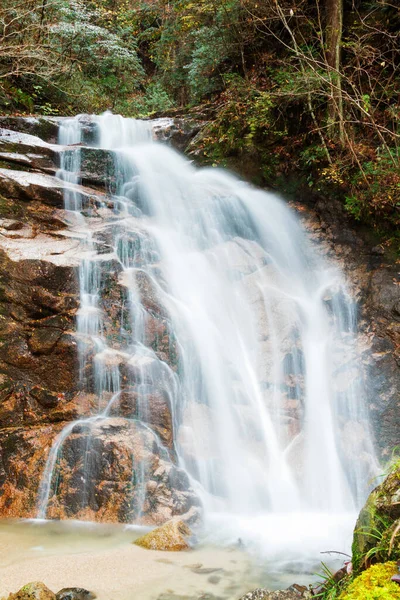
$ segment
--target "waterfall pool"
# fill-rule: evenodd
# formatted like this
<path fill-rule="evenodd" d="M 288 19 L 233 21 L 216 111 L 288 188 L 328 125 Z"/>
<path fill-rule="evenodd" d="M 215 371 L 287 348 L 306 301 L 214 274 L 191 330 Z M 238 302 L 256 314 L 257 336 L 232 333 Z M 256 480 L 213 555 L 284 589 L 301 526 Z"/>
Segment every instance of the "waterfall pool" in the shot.
<path fill-rule="evenodd" d="M 341 567 L 344 557 L 339 555 L 302 555 L 298 553 L 300 547 L 311 549 L 310 540 L 322 539 L 324 534 L 332 540 L 332 530 L 341 528 L 339 521 L 334 522 L 328 516 L 324 526 L 323 516 L 313 520 L 314 525 L 304 517 L 291 515 L 282 531 L 283 522 L 274 515 L 257 523 L 267 538 L 268 527 L 272 538 L 280 531 L 283 536 L 292 535 L 290 542 L 296 550 L 290 555 L 276 554 L 275 558 L 262 556 L 254 546 L 248 552 L 242 539 L 229 540 L 229 519 L 224 522 L 220 518 L 208 527 L 208 533 L 199 534 L 199 542 L 195 549 L 181 553 L 148 551 L 131 543 L 147 529 L 143 527 L 71 521 L 7 520 L 0 521 L 0 597 L 16 591 L 30 581 L 43 581 L 54 593 L 65 587 L 83 587 L 96 593 L 98 600 L 130 600 L 134 597 L 143 600 L 238 600 L 244 593 L 257 588 L 284 589 L 295 583 L 306 585 L 320 580 L 316 574 L 321 571 L 321 561 L 329 564 L 332 569 Z M 256 535 L 256 522 L 249 519 L 237 527 L 245 535 Z M 288 537 L 282 541 L 282 549 L 287 548 Z M 341 524 L 350 519 L 348 515 L 342 517 Z M 306 528 L 314 527 L 313 531 L 308 531 L 306 539 Z"/>

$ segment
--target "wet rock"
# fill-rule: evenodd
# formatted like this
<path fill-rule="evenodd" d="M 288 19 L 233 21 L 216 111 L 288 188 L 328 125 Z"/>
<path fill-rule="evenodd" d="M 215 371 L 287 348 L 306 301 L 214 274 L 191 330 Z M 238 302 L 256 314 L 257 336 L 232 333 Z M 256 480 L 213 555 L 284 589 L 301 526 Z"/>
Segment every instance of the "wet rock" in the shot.
<path fill-rule="evenodd" d="M 0 439 L 0 513 L 2 517 L 10 518 L 21 517 L 31 518 L 37 516 L 37 497 L 40 480 L 43 472 L 48 451 L 60 429 L 60 425 L 44 425 L 31 428 L 15 427 L 2 429 Z"/>
<path fill-rule="evenodd" d="M 0 319 L 0 370 L 5 376 L 13 379 L 20 387 L 20 404 L 26 408 L 30 388 L 38 387 L 62 394 L 76 390 L 78 362 L 76 337 L 66 331 L 74 328 L 74 317 L 78 306 L 77 283 L 74 268 L 59 267 L 47 261 L 29 260 L 14 261 L 9 259 L 6 253 L 0 251 L 0 297 L 2 304 Z M 2 422 L 0 409 L 0 426 Z"/>
<path fill-rule="evenodd" d="M 84 207 L 90 206 L 95 200 L 96 194 L 88 188 L 72 184 L 66 184 L 60 180 L 52 176 L 39 173 L 34 173 L 9 169 L 0 169 L 0 194 L 8 198 L 25 202 L 37 201 L 43 204 L 59 208 L 64 208 L 64 201 L 63 190 L 67 188 L 77 193 Z"/>
<path fill-rule="evenodd" d="M 171 118 L 166 117 L 152 120 L 153 130 L 153 137 L 158 141 L 166 143 L 178 150 L 184 152 L 192 140 L 199 132 L 205 123 L 194 119 L 186 118 Z"/>
<path fill-rule="evenodd" d="M 57 592 L 56 596 L 56 600 L 92 600 L 96 598 L 96 594 L 85 589 L 81 588 L 71 587 L 73 588 L 64 588 Z"/>
<path fill-rule="evenodd" d="M 42 407 L 47 408 L 53 408 L 57 406 L 62 398 L 62 394 L 59 394 L 40 387 L 35 385 L 30 391 L 31 397 L 32 395 Z"/>
<path fill-rule="evenodd" d="M 173 427 L 170 401 L 166 392 L 154 386 L 149 386 L 141 385 L 139 386 L 130 386 L 123 390 L 118 401 L 112 409 L 111 414 L 119 412 L 123 416 L 131 418 L 137 418 L 148 425 L 157 433 L 161 440 L 168 448 L 172 448 L 173 444 Z"/>
<path fill-rule="evenodd" d="M 199 511 L 200 503 L 190 485 L 187 475 L 173 464 L 168 453 L 151 430 L 141 423 L 120 418 L 109 418 L 105 419 L 79 421 L 68 436 L 60 449 L 57 470 L 56 487 L 51 490 L 47 515 L 51 518 L 82 518 L 100 521 L 119 522 L 131 522 L 138 519 L 145 524 L 161 524 L 175 516 L 187 514 L 193 506 Z"/>
<path fill-rule="evenodd" d="M 79 178 L 84 184 L 98 186 L 116 193 L 116 184 L 117 174 L 115 170 L 115 161 L 113 152 L 97 148 L 83 147 L 80 149 L 81 157 L 81 168 Z"/>
<path fill-rule="evenodd" d="M 33 334 L 29 337 L 28 344 L 30 349 L 33 354 L 50 354 L 55 347 L 57 343 L 63 335 L 62 331 L 54 328 L 39 328 L 34 330 Z"/>
<path fill-rule="evenodd" d="M 143 306 L 151 313 L 161 316 L 166 317 L 167 313 L 160 300 L 160 294 L 154 279 L 149 274 L 144 271 L 138 271 L 136 275 L 136 282 Z"/>
<path fill-rule="evenodd" d="M 173 551 L 180 551 L 190 549 L 189 539 L 191 535 L 191 531 L 187 525 L 182 521 L 174 519 L 174 520 L 169 521 L 160 527 L 137 539 L 134 543 L 139 546 L 150 550 Z"/>
<path fill-rule="evenodd" d="M 302 598 L 311 598 L 307 590 L 295 589 L 282 590 L 272 591 L 272 592 L 266 589 L 260 588 L 243 596 L 240 600 L 298 600 Z"/>
<path fill-rule="evenodd" d="M 63 117 L 47 117 L 43 116 L 35 117 L 26 117 L 0 116 L 0 127 L 36 136 L 49 143 L 53 144 L 57 142 L 59 124 Z"/>
<path fill-rule="evenodd" d="M 53 490 L 49 505 L 49 515 L 111 521 L 131 521 L 140 513 L 142 522 L 159 525 L 176 515 L 193 523 L 200 518 L 200 504 L 185 474 L 174 465 L 173 432 L 170 401 L 161 385 L 146 391 L 132 387 L 133 373 L 122 382 L 121 415 L 141 420 L 143 424 L 122 420 L 93 425 L 84 420 L 93 412 L 95 401 L 91 358 L 94 347 L 80 340 L 88 361 L 82 373 L 86 393 L 80 390 L 78 340 L 75 334 L 79 295 L 78 266 L 81 260 L 82 243 L 63 232 L 70 218 L 63 210 L 63 183 L 50 175 L 36 172 L 40 170 L 54 173 L 58 165 L 60 147 L 54 146 L 55 128 L 49 135 L 39 132 L 40 120 L 20 120 L 21 132 L 1 130 L 0 135 L 0 167 L 9 164 L 12 168 L 0 168 L 0 327 L 0 516 L 35 516 L 38 488 L 51 445 L 61 429 L 70 422 L 82 417 L 61 449 L 62 459 L 58 490 Z M 100 256 L 102 299 L 99 307 L 103 312 L 105 337 L 113 344 L 130 343 L 131 335 L 126 288 L 119 283 L 121 266 L 112 253 L 111 237 L 105 230 L 98 234 L 98 242 L 110 247 Z M 174 351 L 165 316 L 152 280 L 142 273 L 138 286 L 146 300 L 145 336 L 147 344 L 154 349 L 154 371 L 150 385 L 159 377 L 160 360 L 173 362 Z M 115 180 L 112 153 L 81 146 L 82 178 L 96 185 L 107 186 Z M 90 188 L 76 186 L 89 215 L 97 219 L 108 204 L 108 196 Z M 94 141 L 97 127 L 90 117 L 82 117 L 84 124 L 84 143 Z M 152 241 L 139 232 L 132 242 L 136 253 L 138 240 L 156 261 Z M 82 460 L 86 457 L 94 480 L 93 491 L 88 493 Z M 136 375 L 146 370 L 136 363 L 132 368 Z M 126 328 L 125 337 L 120 335 L 122 322 Z"/>
<path fill-rule="evenodd" d="M 9 594 L 8 600 L 55 600 L 56 598 L 55 594 L 41 582 L 33 582 L 25 585 L 19 591 L 14 594 Z"/>
<path fill-rule="evenodd" d="M 355 230 L 340 201 L 319 197 L 312 200 L 312 207 L 306 198 L 292 205 L 299 215 L 311 239 L 317 242 L 316 251 L 328 257 L 333 257 L 345 273 L 349 290 L 358 306 L 358 336 L 366 375 L 365 402 L 369 411 L 378 452 L 386 462 L 393 448 L 399 444 L 400 420 L 400 408 L 398 391 L 400 387 L 400 331 L 396 314 L 396 307 L 400 297 L 400 290 L 398 269 L 391 259 L 382 255 L 379 249 L 379 255 L 375 254 L 376 250 Z"/>
<path fill-rule="evenodd" d="M 60 147 L 49 144 L 38 137 L 5 129 L 0 129 L 0 161 L 3 162 L 19 165 L 26 168 L 34 170 L 41 170 L 55 175 L 58 167 Z"/>

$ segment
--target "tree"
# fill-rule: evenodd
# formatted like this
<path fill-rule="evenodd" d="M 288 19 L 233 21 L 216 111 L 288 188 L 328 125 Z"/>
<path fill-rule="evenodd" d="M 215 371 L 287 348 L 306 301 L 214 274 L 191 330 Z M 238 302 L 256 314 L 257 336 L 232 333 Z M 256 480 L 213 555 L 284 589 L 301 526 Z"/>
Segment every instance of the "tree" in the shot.
<path fill-rule="evenodd" d="M 338 129 L 340 140 L 344 144 L 344 126 L 342 88 L 341 61 L 343 22 L 343 0 L 326 0 L 326 62 L 329 69 L 329 76 L 332 83 L 331 88 L 331 95 L 328 102 L 328 116 L 329 134 L 333 137 L 336 129 Z"/>

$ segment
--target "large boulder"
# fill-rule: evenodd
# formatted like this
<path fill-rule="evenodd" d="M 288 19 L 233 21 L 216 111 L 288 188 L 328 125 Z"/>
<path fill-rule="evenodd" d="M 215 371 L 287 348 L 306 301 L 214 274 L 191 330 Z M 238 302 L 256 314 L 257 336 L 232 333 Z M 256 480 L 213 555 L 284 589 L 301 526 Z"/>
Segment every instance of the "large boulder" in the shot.
<path fill-rule="evenodd" d="M 83 588 L 71 587 L 69 588 L 64 588 L 57 592 L 56 596 L 56 600 L 92 600 L 97 597 L 94 593 Z"/>
<path fill-rule="evenodd" d="M 31 582 L 22 587 L 19 591 L 14 594 L 10 594 L 8 600 L 56 600 L 56 596 L 44 583 L 40 582 Z"/>
<path fill-rule="evenodd" d="M 38 137 L 16 131 L 0 128 L 0 162 L 10 163 L 20 165 L 25 168 L 44 171 L 53 174 L 56 172 L 59 161 L 59 157 L 60 147 L 53 144 L 49 144 Z"/>
<path fill-rule="evenodd" d="M 0 127 L 3 128 L 39 137 L 40 139 L 53 144 L 57 142 L 59 125 L 63 118 L 48 116 L 26 117 L 0 116 Z"/>
<path fill-rule="evenodd" d="M 372 491 L 358 518 L 354 533 L 352 549 L 353 559 L 353 567 L 357 573 L 376 561 L 381 562 L 400 559 L 400 465 L 398 464 L 386 478 L 383 483 Z"/>
<path fill-rule="evenodd" d="M 196 508 L 198 517 L 200 513 L 200 504 L 185 472 L 174 465 L 167 450 L 161 445 L 156 435 L 142 423 L 122 418 L 98 418 L 77 421 L 59 449 L 57 460 L 51 480 L 47 516 L 51 518 L 72 518 L 98 520 L 112 522 L 128 522 L 139 521 L 144 524 L 159 525 L 177 515 L 196 517 L 190 509 Z"/>
<path fill-rule="evenodd" d="M 89 188 L 69 183 L 67 184 L 59 179 L 50 175 L 9 169 L 0 169 L 0 194 L 4 197 L 27 202 L 35 201 L 50 206 L 62 209 L 64 206 L 64 191 L 66 188 L 79 196 L 83 207 L 88 208 L 94 203 L 107 200 L 104 196 L 99 198 L 99 194 Z"/>
<path fill-rule="evenodd" d="M 176 551 L 189 550 L 190 546 L 189 539 L 192 534 L 187 524 L 183 520 L 172 519 L 160 527 L 135 540 L 134 544 L 150 550 L 167 551 Z"/>

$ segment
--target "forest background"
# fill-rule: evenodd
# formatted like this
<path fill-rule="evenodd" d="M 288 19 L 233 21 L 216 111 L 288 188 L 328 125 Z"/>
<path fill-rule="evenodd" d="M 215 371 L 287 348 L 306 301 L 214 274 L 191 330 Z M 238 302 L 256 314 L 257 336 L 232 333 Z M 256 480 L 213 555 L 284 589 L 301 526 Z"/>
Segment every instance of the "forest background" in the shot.
<path fill-rule="evenodd" d="M 98 113 L 108 109 L 126 116 L 140 117 L 165 114 L 187 116 L 206 122 L 196 140 L 195 156 L 205 164 L 229 166 L 261 184 L 290 194 L 319 195 L 340 200 L 350 217 L 374 233 L 382 245 L 397 250 L 400 240 L 400 8 L 396 0 L 40 0 L 0 0 L 0 112 L 7 114 L 70 115 L 83 112 Z"/>

